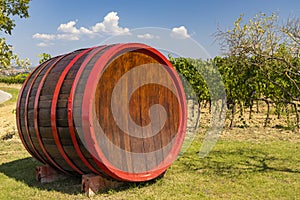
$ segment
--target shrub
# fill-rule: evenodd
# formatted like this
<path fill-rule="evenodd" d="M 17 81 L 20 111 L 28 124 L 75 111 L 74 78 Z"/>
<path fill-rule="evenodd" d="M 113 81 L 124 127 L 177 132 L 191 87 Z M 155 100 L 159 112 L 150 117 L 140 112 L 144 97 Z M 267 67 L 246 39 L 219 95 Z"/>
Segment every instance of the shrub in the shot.
<path fill-rule="evenodd" d="M 12 84 L 20 84 L 24 83 L 24 82 L 29 74 L 30 73 L 21 73 L 19 74 L 18 74 L 10 76 L 2 76 L 0 77 L 0 81 L 1 83 Z"/>

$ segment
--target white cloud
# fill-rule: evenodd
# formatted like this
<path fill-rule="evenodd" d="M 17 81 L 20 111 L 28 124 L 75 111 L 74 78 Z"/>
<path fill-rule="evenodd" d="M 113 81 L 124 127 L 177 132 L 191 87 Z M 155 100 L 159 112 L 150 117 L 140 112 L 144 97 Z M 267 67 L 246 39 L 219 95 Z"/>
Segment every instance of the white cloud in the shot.
<path fill-rule="evenodd" d="M 59 31 L 65 33 L 75 34 L 79 34 L 81 32 L 75 27 L 76 23 L 75 21 L 71 21 L 65 24 L 61 24 L 57 29 Z"/>
<path fill-rule="evenodd" d="M 56 39 L 60 40 L 73 41 L 80 40 L 79 36 L 74 34 L 57 34 L 56 37 Z"/>
<path fill-rule="evenodd" d="M 128 28 L 123 28 L 119 26 L 119 17 L 117 14 L 117 12 L 109 12 L 104 18 L 103 22 L 95 24 L 92 28 L 92 31 L 95 32 L 105 33 L 111 35 L 125 35 L 130 34 L 130 32 Z"/>
<path fill-rule="evenodd" d="M 48 47 L 50 45 L 43 42 L 40 43 L 38 43 L 37 46 L 42 47 Z"/>
<path fill-rule="evenodd" d="M 71 21 L 65 24 L 61 24 L 58 28 L 57 31 L 64 33 L 63 36 L 69 34 L 71 34 L 73 36 L 71 40 L 73 40 L 80 35 L 93 35 L 94 33 L 93 31 L 89 29 L 84 27 L 80 27 L 79 29 L 75 27 L 76 23 L 75 21 Z M 58 38 L 65 38 L 60 36 L 59 36 Z"/>
<path fill-rule="evenodd" d="M 171 36 L 174 38 L 179 39 L 183 39 L 190 38 L 190 34 L 189 36 L 187 29 L 186 30 L 185 26 L 179 26 L 181 27 L 176 27 L 172 29 Z"/>
<path fill-rule="evenodd" d="M 79 40 L 79 37 L 77 35 L 73 34 L 56 34 L 58 35 L 50 34 L 42 34 L 36 33 L 38 34 L 34 34 L 33 37 L 34 39 L 38 39 L 44 41 L 43 43 L 46 44 L 45 42 L 47 42 L 55 40 L 68 40 L 70 41 Z"/>
<path fill-rule="evenodd" d="M 145 39 L 153 39 L 154 38 L 159 39 L 159 36 L 155 36 L 151 34 L 147 33 L 142 35 L 137 35 L 138 38 Z"/>
<path fill-rule="evenodd" d="M 93 31 L 88 29 L 84 27 L 82 27 L 79 29 L 81 34 L 89 35 L 93 35 L 95 33 Z"/>
<path fill-rule="evenodd" d="M 58 33 L 54 34 L 43 34 L 37 33 L 32 36 L 35 39 L 41 40 L 43 41 L 43 45 L 47 45 L 46 42 L 57 40 L 73 41 L 80 40 L 81 38 L 86 36 L 91 37 L 99 36 L 104 35 L 127 35 L 131 34 L 129 28 L 123 28 L 119 26 L 119 19 L 120 19 L 117 13 L 118 12 L 109 12 L 104 18 L 102 22 L 97 23 L 93 26 L 89 28 L 83 27 L 77 28 L 76 25 L 77 21 L 70 21 L 66 23 L 60 24 L 57 29 Z"/>
<path fill-rule="evenodd" d="M 56 36 L 53 34 L 43 34 L 37 33 L 33 35 L 34 40 L 35 39 L 46 40 L 55 40 Z"/>

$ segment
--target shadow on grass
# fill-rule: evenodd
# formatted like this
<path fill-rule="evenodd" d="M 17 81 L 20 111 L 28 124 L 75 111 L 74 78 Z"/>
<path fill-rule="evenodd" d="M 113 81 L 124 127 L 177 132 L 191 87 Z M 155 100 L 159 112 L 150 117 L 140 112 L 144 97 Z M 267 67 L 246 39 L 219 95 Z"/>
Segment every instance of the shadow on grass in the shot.
<path fill-rule="evenodd" d="M 79 194 L 81 191 L 81 181 L 80 177 L 68 177 L 67 179 L 50 183 L 44 183 L 42 184 L 35 179 L 35 168 L 37 165 L 41 165 L 41 163 L 40 163 L 33 158 L 29 157 L 27 158 L 21 159 L 1 164 L 0 167 L 0 172 L 11 178 L 24 183 L 28 185 L 30 187 L 35 187 L 44 190 L 49 190 L 47 191 L 53 190 L 64 193 L 71 194 Z"/>
<path fill-rule="evenodd" d="M 73 177 L 67 177 L 66 179 L 57 181 L 50 183 L 44 183 L 42 184 L 35 179 L 35 169 L 37 165 L 43 165 L 31 157 L 27 158 L 21 159 L 1 164 L 0 167 L 0 172 L 11 178 L 26 184 L 30 187 L 34 187 L 38 188 L 42 190 L 51 191 L 57 191 L 63 193 L 74 195 L 81 194 L 81 177 L 71 176 Z M 161 178 L 164 174 L 159 177 L 151 181 L 138 183 L 125 183 L 118 188 L 114 189 L 115 192 L 126 190 L 137 187 L 139 188 L 146 187 L 154 183 Z M 112 192 L 108 189 L 107 191 L 101 192 L 103 193 Z"/>

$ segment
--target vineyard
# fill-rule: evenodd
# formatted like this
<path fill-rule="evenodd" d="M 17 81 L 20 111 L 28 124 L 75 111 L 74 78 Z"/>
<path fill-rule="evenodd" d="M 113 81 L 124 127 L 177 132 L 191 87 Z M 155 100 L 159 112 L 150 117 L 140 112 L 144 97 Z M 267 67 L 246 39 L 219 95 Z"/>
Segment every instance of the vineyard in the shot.
<path fill-rule="evenodd" d="M 265 121 L 263 126 L 266 127 L 271 122 L 270 113 L 275 112 L 278 119 L 284 117 L 286 122 L 286 126 L 294 130 L 295 129 L 299 128 L 299 115 L 300 101 L 297 99 L 300 93 L 297 92 L 297 88 L 300 84 L 298 77 L 298 82 L 290 80 L 289 74 L 293 74 L 292 70 L 288 72 L 283 72 L 283 76 L 278 76 L 274 79 L 276 81 L 271 81 L 260 70 L 255 68 L 255 65 L 248 60 L 244 60 L 245 63 L 233 63 L 231 58 L 226 58 L 216 57 L 215 59 L 208 61 L 197 60 L 189 58 L 170 58 L 171 62 L 176 68 L 179 73 L 183 75 L 183 82 L 187 82 L 188 87 L 185 88 L 188 95 L 193 97 L 198 101 L 200 109 L 209 107 L 213 99 L 207 85 L 207 81 L 201 75 L 204 68 L 209 72 L 209 67 L 214 69 L 213 65 L 215 65 L 221 74 L 221 80 L 210 72 L 210 76 L 215 79 L 208 82 L 214 83 L 211 90 L 216 91 L 221 90 L 217 87 L 223 86 L 226 92 L 227 108 L 227 117 L 230 121 L 229 126 L 231 129 L 234 125 L 234 120 L 238 118 L 243 121 L 245 127 L 249 126 L 248 125 L 245 119 L 247 118 L 251 120 L 254 112 L 258 113 L 265 108 Z M 300 58 L 294 58 L 295 68 L 299 66 Z M 199 70 L 199 66 L 201 66 L 202 70 Z M 271 76 L 276 76 L 276 74 L 272 74 Z M 246 110 L 248 110 L 247 115 L 246 114 Z M 275 63 L 273 66 L 276 67 Z"/>
<path fill-rule="evenodd" d="M 245 23 L 243 23 L 242 15 L 234 24 L 234 28 L 226 31 L 219 30 L 216 34 L 221 46 L 226 49 L 226 53 L 224 57 L 217 56 L 213 59 L 205 61 L 200 59 L 182 58 L 174 58 L 170 57 L 170 60 L 177 70 L 184 78 L 184 82 L 188 82 L 190 86 L 186 93 L 193 93 L 199 102 L 199 106 L 207 105 L 207 102 L 215 101 L 223 98 L 223 93 L 219 87 L 224 87 L 226 94 L 228 113 L 227 115 L 230 120 L 229 128 L 233 127 L 236 116 L 238 114 L 239 119 L 252 118 L 253 112 L 259 112 L 259 108 L 260 102 L 264 102 L 266 109 L 266 113 L 264 127 L 268 126 L 270 119 L 270 113 L 273 108 L 279 120 L 282 116 L 286 117 L 287 126 L 292 129 L 299 129 L 300 119 L 299 112 L 300 98 L 300 19 L 290 19 L 285 24 L 280 26 L 276 15 L 267 16 L 262 13 Z M 245 116 L 245 109 L 249 109 L 249 116 Z M 247 126 L 246 121 L 243 125 Z M 256 110 L 253 109 L 255 104 Z"/>

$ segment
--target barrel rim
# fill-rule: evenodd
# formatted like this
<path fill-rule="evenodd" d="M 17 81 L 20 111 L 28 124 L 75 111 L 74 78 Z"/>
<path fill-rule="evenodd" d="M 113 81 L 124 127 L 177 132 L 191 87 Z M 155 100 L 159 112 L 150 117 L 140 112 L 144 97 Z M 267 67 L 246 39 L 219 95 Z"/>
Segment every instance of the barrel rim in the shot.
<path fill-rule="evenodd" d="M 96 136 L 94 131 L 93 116 L 93 107 L 97 86 L 102 73 L 105 68 L 116 55 L 122 54 L 122 52 L 129 52 L 125 50 L 133 49 L 138 52 L 149 53 L 155 57 L 162 64 L 168 66 L 171 71 L 170 75 L 173 75 L 172 80 L 174 85 L 177 89 L 179 101 L 180 108 L 182 111 L 180 117 L 178 133 L 176 135 L 175 139 L 175 143 L 169 153 L 165 160 L 160 163 L 157 167 L 148 172 L 136 173 L 125 172 L 118 169 L 109 162 L 98 145 L 90 146 L 86 148 L 90 151 L 95 151 L 107 169 L 110 173 L 114 174 L 114 178 L 121 180 L 130 181 L 144 181 L 153 179 L 157 177 L 163 173 L 173 162 L 176 158 L 179 153 L 184 140 L 185 133 L 186 127 L 186 117 L 187 119 L 185 96 L 184 90 L 181 84 L 178 84 L 181 82 L 179 77 L 176 72 L 172 64 L 157 50 L 147 45 L 139 43 L 127 43 L 125 44 L 118 44 L 112 47 L 105 52 L 99 59 L 96 63 L 90 74 L 86 83 L 89 87 L 89 90 L 85 90 L 83 97 L 82 108 L 82 121 L 84 136 L 84 138 L 87 144 L 91 144 L 96 141 Z M 84 126 L 84 124 L 88 124 L 90 126 Z"/>

